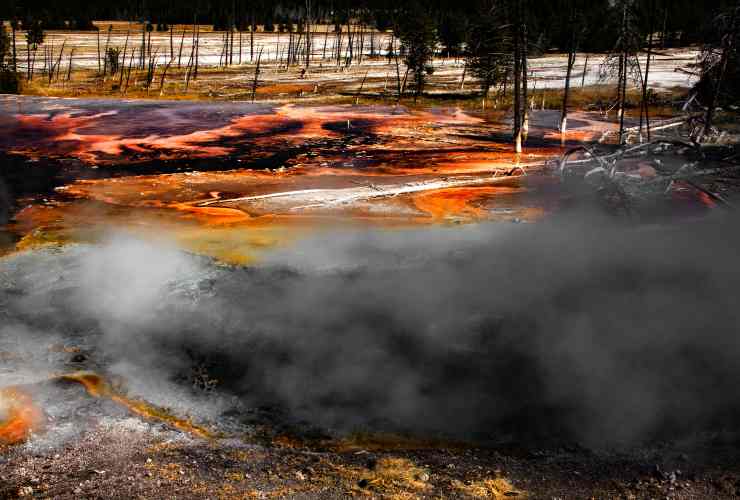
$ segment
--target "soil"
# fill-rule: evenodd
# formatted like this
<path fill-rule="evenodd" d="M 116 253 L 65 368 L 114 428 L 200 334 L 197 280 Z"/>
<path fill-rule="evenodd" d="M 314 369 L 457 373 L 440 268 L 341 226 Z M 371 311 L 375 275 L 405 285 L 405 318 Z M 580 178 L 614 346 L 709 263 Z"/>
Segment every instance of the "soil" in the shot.
<path fill-rule="evenodd" d="M 552 438 L 538 442 L 473 443 L 433 441 L 419 437 L 373 434 L 333 437 L 305 427 L 284 428 L 268 407 L 254 416 L 255 423 L 230 436 L 200 438 L 155 419 L 141 419 L 108 400 L 92 398 L 80 385 L 45 381 L 44 404 L 54 406 L 56 414 L 47 421 L 48 431 L 32 437 L 27 444 L 5 449 L 0 456 L 0 498 L 346 498 L 352 496 L 375 498 L 665 498 L 677 499 L 736 498 L 740 491 L 740 466 L 737 435 L 704 435 L 680 442 L 660 443 L 629 450 L 590 450 Z M 56 404 L 63 400 L 63 411 Z"/>

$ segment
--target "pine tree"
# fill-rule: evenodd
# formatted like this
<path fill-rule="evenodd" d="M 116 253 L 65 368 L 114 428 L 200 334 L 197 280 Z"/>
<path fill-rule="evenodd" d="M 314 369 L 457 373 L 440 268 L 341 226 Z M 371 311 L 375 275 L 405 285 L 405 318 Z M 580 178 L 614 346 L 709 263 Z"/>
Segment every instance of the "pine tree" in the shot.
<path fill-rule="evenodd" d="M 471 27 L 470 42 L 466 51 L 467 64 L 474 76 L 480 81 L 484 98 L 488 97 L 491 88 L 504 81 L 505 77 L 511 70 L 513 64 L 512 53 L 512 42 L 503 13 L 503 9 L 497 3 L 489 2 L 478 14 Z"/>
<path fill-rule="evenodd" d="M 26 35 L 27 49 L 27 61 L 28 73 L 27 77 L 29 81 L 32 80 L 33 74 L 33 69 L 36 53 L 39 46 L 44 42 L 45 35 L 41 21 L 37 20 L 31 20 L 29 23 Z M 33 51 L 33 59 L 31 54 Z"/>
<path fill-rule="evenodd" d="M 438 40 L 436 25 L 428 10 L 417 3 L 413 3 L 403 14 L 397 27 L 402 49 L 404 55 L 404 62 L 413 76 L 415 99 L 422 94 L 426 80 L 426 75 L 433 73 L 432 61 Z"/>

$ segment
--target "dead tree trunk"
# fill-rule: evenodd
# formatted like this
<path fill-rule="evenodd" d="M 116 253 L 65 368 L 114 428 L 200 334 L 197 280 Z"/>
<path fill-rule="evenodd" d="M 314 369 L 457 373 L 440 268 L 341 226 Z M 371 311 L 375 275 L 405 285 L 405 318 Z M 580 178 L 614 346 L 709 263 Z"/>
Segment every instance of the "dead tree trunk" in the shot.
<path fill-rule="evenodd" d="M 146 23 L 142 22 L 142 39 L 140 55 L 139 66 L 140 69 L 143 70 L 145 65 L 146 45 Z"/>
<path fill-rule="evenodd" d="M 256 97 L 256 91 L 258 83 L 258 80 L 260 72 L 260 67 L 262 52 L 263 48 L 261 47 L 258 55 L 254 78 L 253 82 L 252 89 L 251 101 L 254 102 Z"/>
<path fill-rule="evenodd" d="M 134 50 L 132 50 L 130 57 L 127 73 L 125 87 L 123 91 L 124 96 L 127 92 L 129 85 L 130 78 L 133 64 L 134 56 Z"/>
<path fill-rule="evenodd" d="M 365 74 L 363 78 L 360 86 L 355 98 L 355 105 L 359 105 L 359 99 L 364 87 L 365 82 L 369 72 L 369 69 Z"/>
<path fill-rule="evenodd" d="M 198 74 L 199 60 L 199 41 L 200 37 L 199 30 L 199 26 L 196 19 L 196 24 L 195 31 L 196 35 L 195 46 L 195 57 L 194 62 L 193 79 L 197 79 Z"/>
<path fill-rule="evenodd" d="M 233 66 L 233 60 L 234 38 L 234 29 L 233 25 L 229 25 L 229 40 L 230 38 L 229 47 L 229 66 Z"/>
<path fill-rule="evenodd" d="M 63 45 L 61 52 L 60 50 L 59 58 L 56 65 L 56 81 L 60 81 L 60 72 L 62 67 L 61 63 L 63 58 L 63 54 L 64 42 Z"/>
<path fill-rule="evenodd" d="M 326 28 L 322 53 L 322 60 L 323 62 L 326 58 L 326 52 L 328 37 L 329 31 L 329 27 L 327 24 Z"/>
<path fill-rule="evenodd" d="M 121 61 L 119 73 L 119 80 L 118 87 L 120 91 L 123 81 L 123 77 L 126 70 L 127 42 L 128 44 L 128 32 L 127 34 L 126 43 L 125 43 L 122 60 Z M 132 50 L 132 56 L 133 54 L 133 48 Z"/>
<path fill-rule="evenodd" d="M 587 52 L 585 55 L 584 67 L 582 75 L 581 86 L 581 88 L 583 88 L 585 83 L 585 78 L 587 74 L 588 70 L 588 65 L 589 55 Z"/>
<path fill-rule="evenodd" d="M 521 100 L 522 112 L 522 139 L 526 142 L 528 135 L 529 121 L 528 94 L 528 52 L 527 29 L 527 24 L 522 24 L 522 43 L 521 50 L 522 72 L 522 96 Z"/>
<path fill-rule="evenodd" d="M 186 68 L 185 81 L 185 91 L 187 92 L 192 73 L 194 63 L 195 49 L 195 43 L 193 43 L 187 64 Z"/>
<path fill-rule="evenodd" d="M 400 102 L 402 94 L 401 84 L 400 73 L 400 63 L 398 54 L 396 52 L 395 57 L 396 66 L 397 80 L 397 102 Z"/>
<path fill-rule="evenodd" d="M 651 137 L 649 118 L 648 87 L 648 82 L 652 50 L 654 24 L 655 6 L 655 0 L 651 0 L 651 4 L 649 12 L 649 32 L 647 46 L 647 57 L 645 71 L 642 84 L 641 115 L 640 113 L 639 133 L 640 141 L 641 143 L 642 141 L 643 114 L 645 120 L 647 140 L 650 141 Z"/>
<path fill-rule="evenodd" d="M 626 100 L 626 83 L 628 71 L 628 62 L 627 26 L 627 3 L 625 2 L 623 6 L 623 16 L 621 25 L 620 36 L 621 43 L 620 50 L 619 61 L 618 98 L 619 130 L 619 144 L 624 144 L 624 115 Z"/>
<path fill-rule="evenodd" d="M 12 36 L 12 64 L 13 72 L 16 73 L 17 71 L 17 63 L 16 40 L 16 25 L 15 21 L 11 22 Z"/>
<path fill-rule="evenodd" d="M 119 70 L 122 74 L 123 73 L 126 61 L 127 49 L 130 33 L 130 27 L 127 31 L 127 35 L 126 35 L 123 53 L 122 57 L 121 62 L 119 65 Z M 120 87 L 120 80 L 119 82 L 119 89 Z"/>
<path fill-rule="evenodd" d="M 311 51 L 312 47 L 311 26 L 311 9 L 310 0 L 306 0 L 306 47 L 305 64 L 305 68 L 308 69 L 310 65 Z"/>
<path fill-rule="evenodd" d="M 72 48 L 70 54 L 68 68 L 67 74 L 66 81 L 69 82 L 71 78 L 73 60 L 74 50 L 76 49 Z"/>
<path fill-rule="evenodd" d="M 221 50 L 219 56 L 219 60 L 218 67 L 226 66 L 226 63 L 224 62 L 225 58 L 226 50 L 226 34 L 225 32 L 223 38 L 222 36 Z"/>
<path fill-rule="evenodd" d="M 340 24 L 339 28 L 339 32 L 337 34 L 337 41 L 335 45 L 336 49 L 336 55 L 337 67 L 341 66 L 341 52 L 343 40 L 342 37 L 342 28 Z"/>
<path fill-rule="evenodd" d="M 62 58 L 64 49 L 65 48 L 66 40 L 63 40 L 63 42 L 58 56 L 55 64 L 51 68 L 49 78 L 49 84 L 51 84 L 56 75 L 58 81 L 58 72 L 61 65 Z"/>
<path fill-rule="evenodd" d="M 183 29 L 179 46 L 178 57 L 178 69 L 182 68 L 181 67 L 181 59 L 184 41 L 185 33 L 185 28 L 183 28 Z"/>
<path fill-rule="evenodd" d="M 165 66 L 165 67 L 162 74 L 160 82 L 160 86 L 159 97 L 163 96 L 164 92 L 164 88 L 166 76 L 172 62 L 172 59 L 170 59 Z"/>
<path fill-rule="evenodd" d="M 521 112 L 521 84 L 520 80 L 521 74 L 521 27 L 519 7 L 517 1 L 517 7 L 515 8 L 516 16 L 513 39 L 514 43 L 513 52 L 514 74 L 514 93 L 513 114 L 514 112 L 513 133 L 516 153 L 522 153 L 522 147 Z"/>
<path fill-rule="evenodd" d="M 148 38 L 147 51 L 147 57 L 151 59 L 152 54 L 151 39 L 151 31 L 149 31 L 148 33 L 147 40 Z"/>
<path fill-rule="evenodd" d="M 108 52 L 110 40 L 111 30 L 112 27 L 109 26 L 104 53 L 103 54 L 104 61 L 103 68 L 103 81 L 104 81 L 107 73 L 108 61 Z"/>
<path fill-rule="evenodd" d="M 567 124 L 568 102 L 570 86 L 570 82 L 572 70 L 575 63 L 577 46 L 576 48 L 575 17 L 575 13 L 571 12 L 571 27 L 572 33 L 569 45 L 567 65 L 561 113 L 560 127 L 561 141 L 565 141 L 565 136 L 567 129 Z"/>

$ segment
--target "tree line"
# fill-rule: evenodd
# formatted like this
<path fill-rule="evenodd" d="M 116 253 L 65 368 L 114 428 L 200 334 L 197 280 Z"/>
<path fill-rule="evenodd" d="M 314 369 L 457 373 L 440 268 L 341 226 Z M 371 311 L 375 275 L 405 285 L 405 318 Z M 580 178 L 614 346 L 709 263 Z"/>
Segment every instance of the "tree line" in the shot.
<path fill-rule="evenodd" d="M 95 29 L 92 20 L 110 20 L 147 21 L 160 30 L 173 23 L 192 23 L 194 19 L 203 24 L 212 24 L 218 30 L 233 28 L 243 31 L 255 28 L 275 30 L 282 24 L 299 24 L 307 18 L 317 22 L 341 25 L 350 20 L 383 30 L 391 29 L 402 21 L 414 2 L 385 0 L 140 0 L 131 1 L 115 0 L 92 2 L 84 0 L 5 0 L 0 7 L 0 18 L 14 20 L 21 24 L 41 22 L 45 29 Z M 535 47 L 564 50 L 569 42 L 569 12 L 575 7 L 587 26 L 581 49 L 598 53 L 607 50 L 619 28 L 607 21 L 614 18 L 618 2 L 614 0 L 527 0 L 520 2 L 493 2 L 506 5 L 509 11 L 518 3 L 527 9 L 530 37 Z M 726 0 L 656 0 L 656 21 L 653 28 L 660 32 L 664 45 L 689 44 L 701 41 L 703 23 L 734 2 Z M 448 52 L 459 50 L 470 38 L 470 27 L 488 10 L 490 2 L 485 0 L 433 0 L 418 2 L 433 21 L 442 43 Z M 650 0 L 635 1 L 637 9 L 643 13 L 652 8 Z M 643 32 L 649 28 L 646 14 L 642 15 L 640 28 Z"/>

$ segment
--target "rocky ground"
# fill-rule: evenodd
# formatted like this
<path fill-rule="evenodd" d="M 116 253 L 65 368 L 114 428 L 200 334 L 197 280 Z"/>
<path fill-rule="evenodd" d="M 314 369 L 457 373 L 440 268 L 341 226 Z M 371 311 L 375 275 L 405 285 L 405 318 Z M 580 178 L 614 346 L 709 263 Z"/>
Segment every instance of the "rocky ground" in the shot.
<path fill-rule="evenodd" d="M 4 451 L 0 457 L 0 498 L 346 498 L 350 496 L 377 498 L 665 498 L 677 499 L 736 498 L 740 492 L 737 436 L 706 436 L 696 443 L 661 445 L 627 453 L 593 452 L 574 446 L 552 447 L 511 443 L 503 446 L 479 447 L 474 444 L 432 445 L 391 437 L 341 442 L 310 443 L 298 436 L 251 439 L 197 439 L 154 423 L 146 422 L 111 408 L 106 412 L 100 410 L 107 402 L 90 402 L 79 387 L 59 389 L 74 411 L 94 404 L 103 415 L 95 419 L 86 418 L 74 438 L 59 446 L 44 446 L 42 435 L 22 447 Z"/>
<path fill-rule="evenodd" d="M 736 498 L 740 493 L 740 466 L 737 434 L 720 432 L 700 435 L 677 442 L 660 442 L 630 450 L 591 450 L 553 438 L 537 442 L 513 441 L 482 445 L 471 442 L 448 442 L 384 434 L 356 434 L 339 437 L 301 427 L 284 427 L 272 409 L 264 408 L 250 413 L 254 421 L 204 439 L 179 430 L 158 418 L 143 418 L 107 398 L 94 398 L 76 383 L 49 380 L 25 387 L 36 396 L 36 402 L 48 410 L 45 421 L 24 444 L 1 449 L 0 498 L 345 498 L 351 496 L 378 498 L 665 498 L 677 499 Z M 66 364 L 79 368 L 81 359 L 70 353 Z"/>

